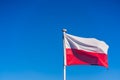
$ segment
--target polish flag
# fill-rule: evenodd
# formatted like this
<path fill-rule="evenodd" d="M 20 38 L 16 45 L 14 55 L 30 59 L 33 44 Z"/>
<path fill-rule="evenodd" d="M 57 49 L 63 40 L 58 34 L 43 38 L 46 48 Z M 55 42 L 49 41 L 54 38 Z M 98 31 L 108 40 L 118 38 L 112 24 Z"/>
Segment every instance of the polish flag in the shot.
<path fill-rule="evenodd" d="M 94 38 L 86 38 L 74 36 L 69 34 L 65 33 L 64 37 L 65 43 L 65 52 L 66 50 L 65 59 L 65 64 L 66 66 L 75 65 L 94 65 L 103 66 L 107 68 L 108 68 L 108 60 L 107 53 L 109 46 L 103 41 L 98 40 Z"/>

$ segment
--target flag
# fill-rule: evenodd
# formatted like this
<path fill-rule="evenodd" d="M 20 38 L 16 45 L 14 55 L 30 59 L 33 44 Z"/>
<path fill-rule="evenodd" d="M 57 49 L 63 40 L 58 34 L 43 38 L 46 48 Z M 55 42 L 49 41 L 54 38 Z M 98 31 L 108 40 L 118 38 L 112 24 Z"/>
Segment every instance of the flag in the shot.
<path fill-rule="evenodd" d="M 108 68 L 108 58 L 107 53 L 109 46 L 103 41 L 93 38 L 87 38 L 79 37 L 65 33 L 64 38 L 65 44 L 64 42 L 65 48 L 65 52 L 66 50 L 65 57 L 65 64 L 66 66 L 75 65 L 92 65 L 103 66 L 107 68 Z"/>

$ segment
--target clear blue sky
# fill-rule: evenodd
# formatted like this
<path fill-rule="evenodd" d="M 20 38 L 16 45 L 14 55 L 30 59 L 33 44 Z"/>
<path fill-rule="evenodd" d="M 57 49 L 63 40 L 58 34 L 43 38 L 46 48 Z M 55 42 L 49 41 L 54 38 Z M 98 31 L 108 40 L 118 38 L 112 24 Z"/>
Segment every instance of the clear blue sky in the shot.
<path fill-rule="evenodd" d="M 94 37 L 98 39 L 103 40 L 110 46 L 108 53 L 109 61 L 109 69 L 103 68 L 105 67 L 93 66 L 71 66 L 67 67 L 67 80 L 120 80 L 120 75 L 119 77 L 120 71 L 120 28 L 120 1 L 118 0 L 0 0 L 0 80 L 63 80 L 63 56 L 62 33 L 61 29 L 66 28 L 68 31 L 68 33 L 78 36 L 87 37 Z"/>

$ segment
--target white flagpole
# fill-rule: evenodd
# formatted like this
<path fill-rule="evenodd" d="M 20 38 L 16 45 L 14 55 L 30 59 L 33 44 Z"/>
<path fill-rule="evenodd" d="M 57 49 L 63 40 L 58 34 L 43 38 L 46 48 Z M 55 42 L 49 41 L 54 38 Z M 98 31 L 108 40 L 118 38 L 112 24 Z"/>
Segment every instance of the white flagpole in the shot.
<path fill-rule="evenodd" d="M 65 29 L 61 30 L 63 31 L 63 42 L 64 54 L 64 80 L 66 80 L 66 54 L 65 41 L 65 34 L 67 30 Z"/>

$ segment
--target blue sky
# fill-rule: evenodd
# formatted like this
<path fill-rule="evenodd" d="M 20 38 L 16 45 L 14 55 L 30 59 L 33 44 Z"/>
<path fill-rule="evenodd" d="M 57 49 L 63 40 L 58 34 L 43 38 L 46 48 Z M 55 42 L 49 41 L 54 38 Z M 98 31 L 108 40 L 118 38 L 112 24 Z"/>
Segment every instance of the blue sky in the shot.
<path fill-rule="evenodd" d="M 71 66 L 67 67 L 67 80 L 119 80 L 120 78 L 119 73 L 120 75 L 120 62 L 119 58 L 120 54 L 120 27 L 120 1 L 118 0 L 0 0 L 0 80 L 63 80 L 63 56 L 62 29 L 65 28 L 68 30 L 67 32 L 74 35 L 84 37 L 94 37 L 98 39 L 103 40 L 110 46 L 108 53 L 109 63 L 109 69 L 103 68 L 105 67 L 93 66 L 82 66 L 84 65 L 76 66 Z"/>

